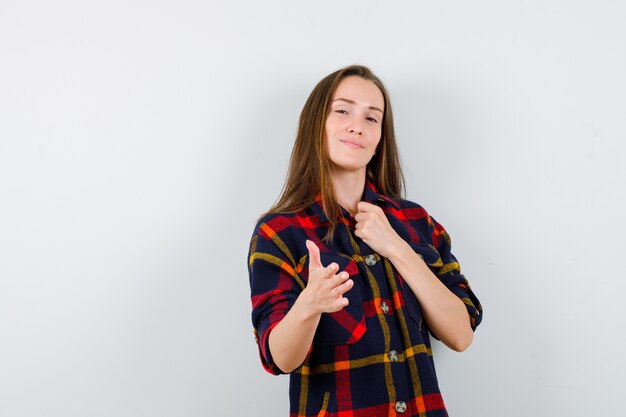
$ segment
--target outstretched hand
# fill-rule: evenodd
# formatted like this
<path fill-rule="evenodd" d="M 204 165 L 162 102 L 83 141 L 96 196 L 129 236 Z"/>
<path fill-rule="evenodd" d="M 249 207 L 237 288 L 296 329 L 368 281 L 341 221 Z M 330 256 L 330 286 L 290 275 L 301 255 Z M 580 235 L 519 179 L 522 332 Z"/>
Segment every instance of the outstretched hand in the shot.
<path fill-rule="evenodd" d="M 333 262 L 327 266 L 322 266 L 319 248 L 313 241 L 307 240 L 306 244 L 309 254 L 309 274 L 307 286 L 303 291 L 301 295 L 309 308 L 316 313 L 330 313 L 338 311 L 348 305 L 348 299 L 342 296 L 353 286 L 353 281 L 349 278 L 349 274 L 344 271 L 338 273 L 339 265 Z"/>

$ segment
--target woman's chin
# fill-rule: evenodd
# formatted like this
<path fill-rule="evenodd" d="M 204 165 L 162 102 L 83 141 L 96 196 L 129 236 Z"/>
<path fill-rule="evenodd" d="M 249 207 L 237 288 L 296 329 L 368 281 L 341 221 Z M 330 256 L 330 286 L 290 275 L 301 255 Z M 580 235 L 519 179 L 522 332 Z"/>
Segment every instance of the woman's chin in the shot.
<path fill-rule="evenodd" d="M 369 160 L 365 161 L 365 160 L 349 158 L 331 161 L 331 169 L 335 171 L 358 172 L 366 169 L 367 164 Z"/>
<path fill-rule="evenodd" d="M 357 173 L 361 171 L 366 169 L 366 164 L 350 163 L 333 163 L 331 168 L 331 172 L 336 173 Z"/>

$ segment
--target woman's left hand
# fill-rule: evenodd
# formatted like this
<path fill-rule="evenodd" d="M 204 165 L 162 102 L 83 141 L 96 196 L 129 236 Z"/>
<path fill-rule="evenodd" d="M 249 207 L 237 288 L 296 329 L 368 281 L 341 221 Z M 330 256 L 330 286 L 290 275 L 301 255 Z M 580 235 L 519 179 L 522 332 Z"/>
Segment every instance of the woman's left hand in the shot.
<path fill-rule="evenodd" d="M 370 203 L 361 201 L 357 205 L 358 212 L 355 217 L 356 223 L 355 235 L 360 238 L 375 251 L 383 257 L 390 258 L 392 254 L 396 253 L 406 243 L 396 232 L 391 226 L 383 211 L 380 207 Z"/>

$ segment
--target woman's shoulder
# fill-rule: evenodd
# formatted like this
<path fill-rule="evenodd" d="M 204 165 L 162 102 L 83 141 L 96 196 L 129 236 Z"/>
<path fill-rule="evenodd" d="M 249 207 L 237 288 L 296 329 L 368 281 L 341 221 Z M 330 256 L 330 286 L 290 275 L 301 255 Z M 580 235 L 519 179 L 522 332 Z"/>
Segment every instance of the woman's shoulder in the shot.
<path fill-rule="evenodd" d="M 417 216 L 422 217 L 429 217 L 428 211 L 420 204 L 412 200 L 401 198 L 393 198 L 392 200 L 396 205 L 399 210 L 405 214 L 407 213 L 413 217 Z"/>
<path fill-rule="evenodd" d="M 274 230 L 281 230 L 287 227 L 300 225 L 302 222 L 302 218 L 307 216 L 306 210 L 299 210 L 301 211 L 289 212 L 269 212 L 264 214 L 260 217 L 258 219 L 255 226 L 255 232 L 261 228 L 268 227 Z"/>
<path fill-rule="evenodd" d="M 294 213 L 284 213 L 268 212 L 270 213 L 265 213 L 257 219 L 256 223 L 253 230 L 253 235 L 266 235 L 271 232 L 272 233 L 278 233 L 279 231 L 284 229 L 286 225 L 290 224 L 293 220 Z"/>
<path fill-rule="evenodd" d="M 432 235 L 436 229 L 442 228 L 435 219 L 425 207 L 415 201 L 401 198 L 394 198 L 393 201 L 397 205 L 395 215 L 398 219 L 425 236 L 432 236 Z"/>
<path fill-rule="evenodd" d="M 297 214 L 294 212 L 266 212 L 259 217 L 257 221 L 256 226 L 258 227 L 263 224 L 267 224 L 279 221 L 288 221 L 293 218 Z"/>
<path fill-rule="evenodd" d="M 306 207 L 298 211 L 288 212 L 269 212 L 262 215 L 257 221 L 253 232 L 253 236 L 260 236 L 269 239 L 276 235 L 280 238 L 289 241 L 293 240 L 297 241 L 303 237 L 306 239 L 306 229 L 318 229 L 322 223 L 320 218 L 312 211 L 310 207 Z"/>
<path fill-rule="evenodd" d="M 272 212 L 262 215 L 257 221 L 251 239 L 250 253 L 257 252 L 269 253 L 295 264 L 306 251 L 305 240 L 310 238 L 311 226 L 311 216 L 307 216 L 306 210 L 294 212 Z"/>

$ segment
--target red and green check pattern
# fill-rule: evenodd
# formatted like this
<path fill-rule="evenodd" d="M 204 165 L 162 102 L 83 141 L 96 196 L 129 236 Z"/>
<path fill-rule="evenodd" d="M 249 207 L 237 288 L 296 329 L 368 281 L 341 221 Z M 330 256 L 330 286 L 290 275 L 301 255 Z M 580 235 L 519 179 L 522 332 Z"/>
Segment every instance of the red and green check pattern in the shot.
<path fill-rule="evenodd" d="M 427 323 L 423 321 L 420 306 L 415 296 L 390 262 L 376 253 L 354 234 L 354 221 L 345 210 L 330 245 L 321 241 L 327 232 L 328 222 L 318 196 L 310 206 L 297 213 L 269 215 L 259 221 L 252 236 L 249 255 L 249 271 L 252 305 L 252 320 L 263 366 L 271 374 L 283 373 L 273 362 L 268 346 L 268 337 L 271 330 L 287 313 L 308 281 L 308 256 L 305 239 L 313 240 L 321 250 L 321 258 L 324 265 L 335 262 L 352 277 L 355 286 L 345 294 L 350 304 L 339 312 L 322 315 L 309 353 L 304 363 L 290 375 L 290 417 L 320 416 L 331 417 L 348 417 L 409 416 L 432 417 L 448 416 L 437 382 Z M 482 318 L 482 309 L 452 253 L 449 235 L 421 206 L 405 200 L 388 198 L 377 193 L 372 184 L 367 183 L 362 200 L 380 205 L 392 226 L 424 260 L 444 284 L 465 303 L 474 330 Z"/>

